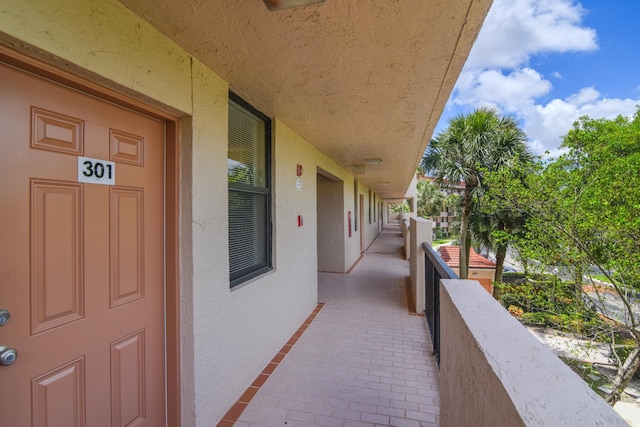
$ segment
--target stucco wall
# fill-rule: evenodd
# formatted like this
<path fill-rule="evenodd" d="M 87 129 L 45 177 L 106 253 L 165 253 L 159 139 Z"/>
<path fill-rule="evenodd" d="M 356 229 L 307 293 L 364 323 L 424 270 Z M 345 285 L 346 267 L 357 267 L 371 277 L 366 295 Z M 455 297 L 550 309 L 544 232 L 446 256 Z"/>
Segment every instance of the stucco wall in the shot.
<path fill-rule="evenodd" d="M 442 280 L 440 286 L 440 425 L 444 427 L 475 426 L 622 426 L 627 425 L 613 410 L 555 355 L 545 347 L 487 293 L 479 286 L 467 280 Z"/>
<path fill-rule="evenodd" d="M 191 113 L 191 57 L 176 45 L 137 17 L 120 3 L 112 0 L 85 1 L 81 0 L 4 0 L 0 6 L 1 31 L 7 34 L 99 75 L 187 113 Z"/>
<path fill-rule="evenodd" d="M 492 294 L 493 289 L 493 285 L 492 283 L 495 279 L 495 270 L 473 268 L 469 268 L 469 280 L 476 281 L 488 292 Z M 451 269 L 459 276 L 459 268 L 455 267 Z"/>
<path fill-rule="evenodd" d="M 364 242 L 363 249 L 366 250 L 373 242 L 378 233 L 377 215 L 374 221 L 374 216 L 373 193 L 370 194 L 367 187 L 360 183 L 359 184 L 359 194 L 363 196 L 363 212 L 364 212 L 362 224 L 359 225 L 363 227 L 364 233 Z"/>
<path fill-rule="evenodd" d="M 369 194 L 369 189 L 360 182 L 357 183 L 357 192 L 355 193 L 358 201 L 354 202 L 354 178 L 350 174 L 348 178 L 345 182 L 345 246 L 345 262 L 346 270 L 349 271 L 357 262 L 361 256 L 361 251 L 366 251 L 373 242 L 379 233 L 381 220 L 376 212 L 374 220 L 374 203 L 371 204 L 371 222 L 369 219 L 369 201 L 374 199 L 374 193 Z M 348 212 L 351 212 L 351 237 L 349 233 Z M 363 215 L 361 219 L 359 218 L 361 206 Z M 360 242 L 360 233 L 362 233 L 362 246 Z"/>
<path fill-rule="evenodd" d="M 353 177 L 277 119 L 274 123 L 274 270 L 231 291 L 229 287 L 226 159 L 227 155 L 228 84 L 218 76 L 116 1 L 110 0 L 5 0 L 0 6 L 0 39 L 7 43 L 16 42 L 25 52 L 37 47 L 61 67 L 72 64 L 86 70 L 104 84 L 118 86 L 142 100 L 152 100 L 156 106 L 183 117 L 180 143 L 181 153 L 180 247 L 181 255 L 181 348 L 182 416 L 184 426 L 210 426 L 215 424 L 310 313 L 317 303 L 316 204 L 316 167 L 320 166 L 345 182 L 344 207 L 353 204 Z M 359 242 L 344 230 L 345 264 L 350 266 L 359 257 Z M 302 164 L 305 170 L 300 191 L 296 187 L 296 164 Z M 373 239 L 375 227 L 366 221 L 368 244 Z M 297 215 L 304 215 L 304 226 L 297 226 Z"/>
<path fill-rule="evenodd" d="M 469 279 L 473 280 L 477 280 L 485 290 L 487 290 L 491 294 L 493 290 L 493 282 L 495 279 L 495 270 L 485 269 L 469 269 Z"/>

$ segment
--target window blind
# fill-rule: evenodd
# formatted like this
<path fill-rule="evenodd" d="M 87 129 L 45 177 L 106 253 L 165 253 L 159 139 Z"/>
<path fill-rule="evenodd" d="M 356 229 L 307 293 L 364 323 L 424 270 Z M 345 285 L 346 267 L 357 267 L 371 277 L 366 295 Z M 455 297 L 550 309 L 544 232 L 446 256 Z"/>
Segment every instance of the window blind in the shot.
<path fill-rule="evenodd" d="M 229 268 L 231 287 L 235 286 L 270 269 L 271 265 L 270 249 L 271 245 L 270 224 L 269 154 L 269 119 L 249 107 L 230 98 L 229 105 L 229 149 L 228 153 L 229 219 Z"/>

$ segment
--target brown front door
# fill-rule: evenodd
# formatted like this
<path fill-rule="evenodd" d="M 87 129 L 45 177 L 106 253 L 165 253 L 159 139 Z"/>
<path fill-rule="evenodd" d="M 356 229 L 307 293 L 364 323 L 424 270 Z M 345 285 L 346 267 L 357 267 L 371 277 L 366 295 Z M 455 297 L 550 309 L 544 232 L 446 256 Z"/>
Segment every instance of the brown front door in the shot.
<path fill-rule="evenodd" d="M 0 64 L 0 308 L 10 312 L 10 320 L 0 327 L 0 345 L 17 351 L 16 362 L 0 367 L 0 423 L 4 426 L 94 427 L 103 426 L 165 426 L 164 273 L 164 123 Z"/>

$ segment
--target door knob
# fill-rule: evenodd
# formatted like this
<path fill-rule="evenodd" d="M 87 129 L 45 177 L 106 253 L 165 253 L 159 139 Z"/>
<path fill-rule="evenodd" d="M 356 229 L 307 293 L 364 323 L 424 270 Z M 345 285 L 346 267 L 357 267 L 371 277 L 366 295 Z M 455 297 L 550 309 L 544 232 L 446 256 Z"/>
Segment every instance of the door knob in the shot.
<path fill-rule="evenodd" d="M 4 309 L 0 309 L 0 326 L 7 324 L 10 318 L 10 313 L 8 310 Z"/>
<path fill-rule="evenodd" d="M 17 352 L 16 350 L 12 348 L 8 348 L 5 346 L 0 346 L 0 365 L 2 366 L 6 366 L 10 365 L 16 361 L 17 357 Z"/>

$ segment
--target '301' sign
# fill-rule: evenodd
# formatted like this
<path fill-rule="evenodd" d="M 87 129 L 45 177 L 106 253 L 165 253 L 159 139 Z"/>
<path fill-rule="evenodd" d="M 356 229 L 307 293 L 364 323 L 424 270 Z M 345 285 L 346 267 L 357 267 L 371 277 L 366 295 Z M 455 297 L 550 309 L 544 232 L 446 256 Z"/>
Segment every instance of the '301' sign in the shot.
<path fill-rule="evenodd" d="M 78 156 L 78 182 L 92 183 L 106 185 L 115 185 L 115 163 L 110 161 Z"/>

